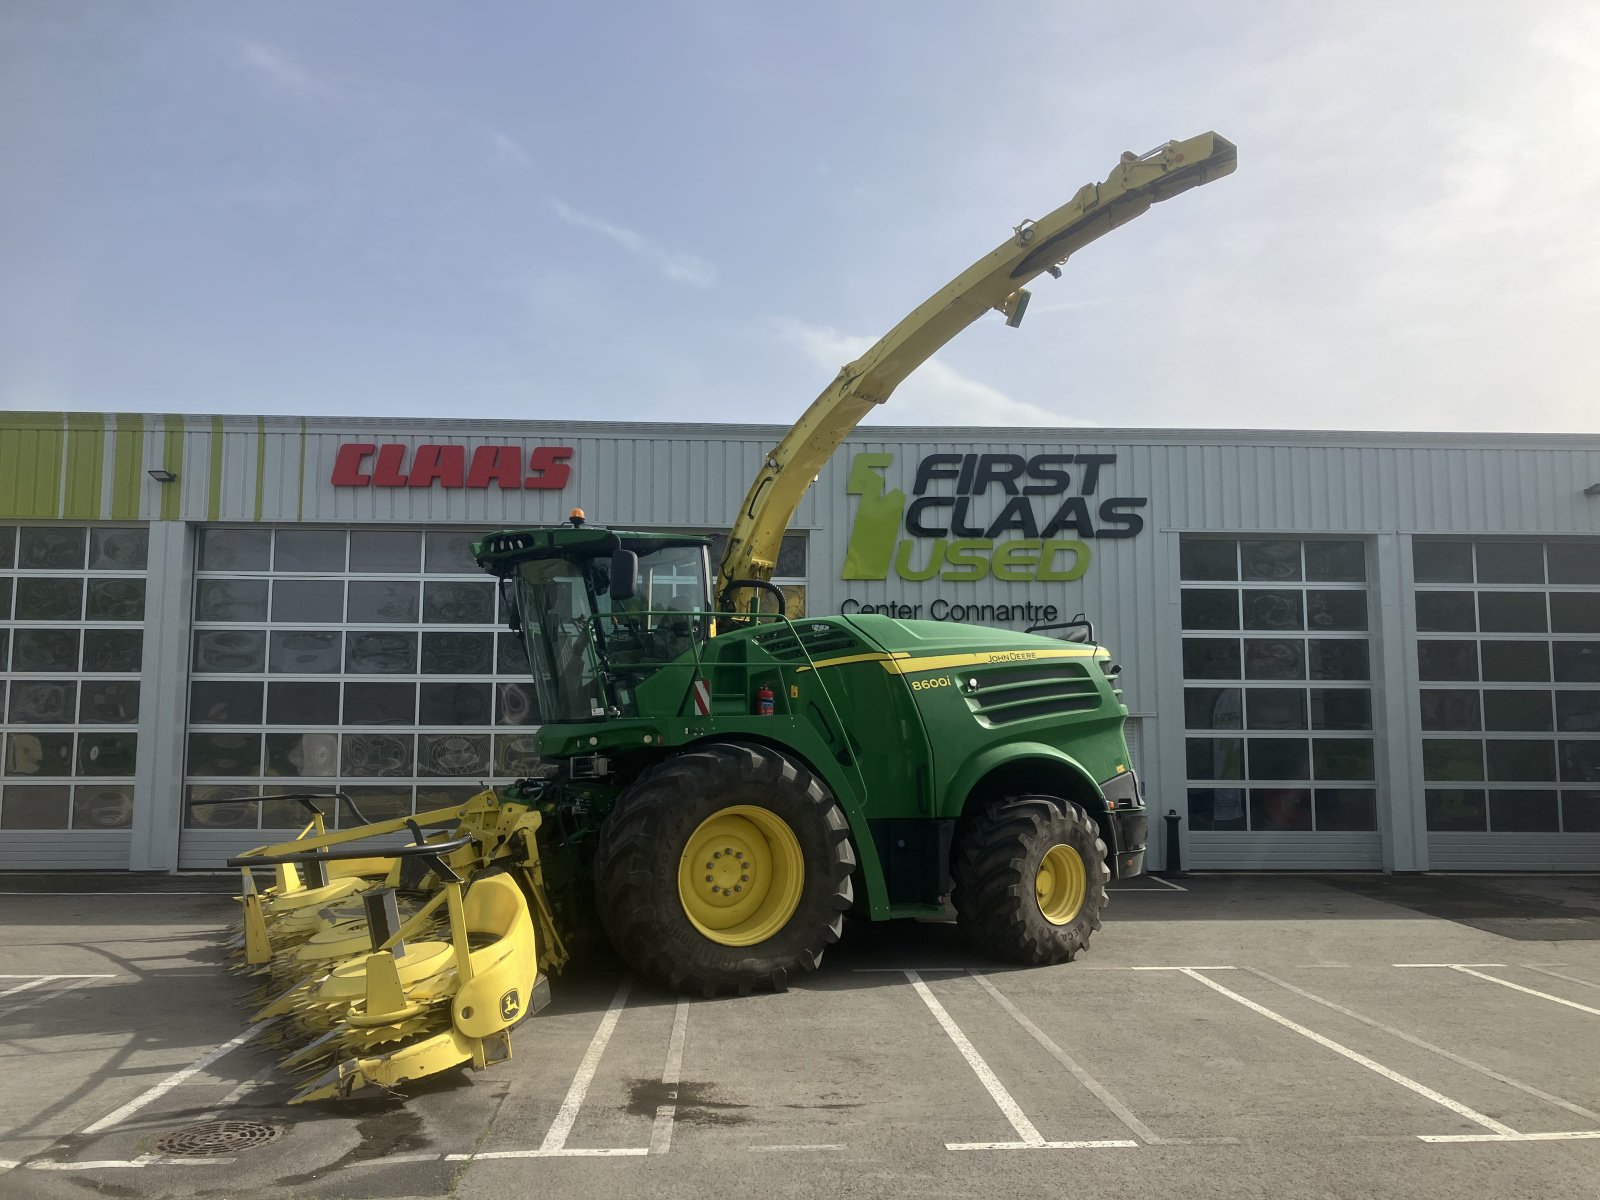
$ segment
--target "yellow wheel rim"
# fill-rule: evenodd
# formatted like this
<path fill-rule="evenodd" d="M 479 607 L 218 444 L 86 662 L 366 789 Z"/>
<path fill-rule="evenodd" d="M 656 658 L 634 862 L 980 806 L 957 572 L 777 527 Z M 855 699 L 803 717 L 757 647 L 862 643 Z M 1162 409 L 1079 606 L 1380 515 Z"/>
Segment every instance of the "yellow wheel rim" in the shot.
<path fill-rule="evenodd" d="M 1035 880 L 1037 902 L 1044 919 L 1056 925 L 1066 925 L 1076 918 L 1082 907 L 1087 893 L 1087 873 L 1082 858 L 1074 848 L 1065 844 L 1058 844 L 1048 850 L 1041 861 Z"/>
<path fill-rule="evenodd" d="M 720 810 L 703 821 L 687 839 L 677 877 L 680 903 L 691 924 L 708 939 L 726 946 L 751 946 L 771 938 L 788 923 L 799 905 L 803 886 L 804 860 L 798 840 L 789 825 L 770 810 L 741 804 Z"/>

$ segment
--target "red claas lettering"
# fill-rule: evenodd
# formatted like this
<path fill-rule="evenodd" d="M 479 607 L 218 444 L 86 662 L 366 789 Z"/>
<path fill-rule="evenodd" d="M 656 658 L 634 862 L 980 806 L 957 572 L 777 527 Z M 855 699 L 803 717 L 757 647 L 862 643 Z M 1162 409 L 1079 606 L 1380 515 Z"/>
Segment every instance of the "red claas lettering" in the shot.
<path fill-rule="evenodd" d="M 401 443 L 345 443 L 338 446 L 329 482 L 336 487 L 345 487 L 483 489 L 495 486 L 503 490 L 561 490 L 570 482 L 573 447 L 543 445 L 526 452 L 521 445 L 484 445 L 471 448 L 457 444 L 421 444 L 413 450 Z"/>

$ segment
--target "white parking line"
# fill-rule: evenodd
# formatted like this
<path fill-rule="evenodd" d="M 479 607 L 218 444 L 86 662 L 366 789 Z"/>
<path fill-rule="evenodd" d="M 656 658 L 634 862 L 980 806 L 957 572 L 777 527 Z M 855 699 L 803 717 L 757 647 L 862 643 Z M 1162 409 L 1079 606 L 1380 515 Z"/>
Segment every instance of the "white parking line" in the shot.
<path fill-rule="evenodd" d="M 559 1110 L 538 1151 L 517 1153 L 547 1155 L 562 1151 L 574 1125 L 588 1089 L 598 1068 L 599 1063 L 624 1008 L 632 983 L 631 977 L 624 977 L 611 1001 L 591 1042 L 585 1053 Z M 496 1155 L 482 1155 L 478 1157 L 506 1157 L 507 1151 Z M 648 1148 L 636 1152 L 647 1153 Z"/>
<path fill-rule="evenodd" d="M 1570 1132 L 1557 1132 L 1518 1134 L 1507 1136 L 1489 1134 L 1449 1135 L 1419 1135 L 1419 1140 L 1430 1143 L 1528 1142 L 1600 1139 L 1600 1131 L 1574 1131 Z"/>
<path fill-rule="evenodd" d="M 1191 969 L 1184 969 L 1183 973 L 1215 991 L 1290 1030 L 1414 1092 L 1503 1137 L 1512 1138 L 1520 1137 L 1517 1131 L 1371 1059 L 1291 1020 Z"/>
<path fill-rule="evenodd" d="M 1537 966 L 1526 964 L 1521 964 L 1525 969 L 1593 989 L 1600 990 L 1600 983 L 1560 973 Z"/>
<path fill-rule="evenodd" d="M 1025 1015 L 984 976 L 969 968 L 968 972 L 999 1006 L 1009 1015 L 1043 1048 L 1062 1065 L 1140 1140 L 1148 1144 L 1164 1144 L 1164 1140 L 1159 1137 Z"/>
<path fill-rule="evenodd" d="M 1293 993 L 1441 1057 L 1580 1116 L 1600 1122 L 1600 1114 L 1517 1080 L 1410 1034 L 1291 984 L 1257 968 L 1245 967 L 1247 971 Z"/>
<path fill-rule="evenodd" d="M 1477 978 L 1498 984 L 1507 988 L 1594 1015 L 1600 1016 L 1600 1008 L 1595 1008 L 1523 986 L 1519 984 L 1477 971 L 1463 965 L 1451 965 L 1450 969 Z"/>
<path fill-rule="evenodd" d="M 1190 890 L 1173 883 L 1158 875 L 1149 875 L 1148 878 L 1155 882 L 1173 890 L 1187 894 Z"/>
<path fill-rule="evenodd" d="M 649 1155 L 649 1147 L 633 1148 L 570 1148 L 473 1152 L 444 1155 L 444 1161 L 456 1162 L 463 1161 L 565 1157 L 612 1157 Z"/>
<path fill-rule="evenodd" d="M 94 1134 L 119 1123 L 181 1084 L 225 1055 L 255 1037 L 263 1027 L 258 1025 L 251 1027 L 228 1042 L 214 1048 L 189 1065 L 149 1089 L 136 1098 L 83 1129 L 82 1134 Z"/>
<path fill-rule="evenodd" d="M 906 977 L 1018 1135 L 1019 1142 L 945 1143 L 948 1150 L 1068 1149 L 1112 1147 L 1136 1148 L 1138 1143 L 1130 1140 L 1101 1141 L 1049 1142 L 1042 1136 L 973 1045 L 914 970 L 904 970 Z"/>
<path fill-rule="evenodd" d="M 58 976 L 48 975 L 36 977 L 25 982 L 8 988 L 0 993 L 0 999 L 37 987 L 55 979 L 62 978 Z"/>
<path fill-rule="evenodd" d="M 50 991 L 27 995 L 17 1002 L 0 1009 L 0 1018 L 5 1018 L 46 1001 L 58 999 L 69 992 L 102 978 L 115 978 L 115 975 L 54 975 L 50 976 L 0 976 L 0 978 L 26 978 L 41 982 L 49 982 L 56 985 Z M 32 987 L 34 983 L 28 983 L 6 990 L 1 996 L 23 991 Z"/>
<path fill-rule="evenodd" d="M 127 1160 L 94 1160 L 78 1161 L 32 1160 L 19 1164 L 23 1169 L 49 1171 L 72 1171 L 106 1169 L 129 1169 L 142 1168 L 154 1165 L 167 1166 L 220 1166 L 232 1164 L 238 1160 L 230 1156 L 211 1157 L 196 1159 L 170 1158 L 154 1155 L 149 1155 Z"/>
<path fill-rule="evenodd" d="M 667 1056 L 662 1075 L 662 1084 L 671 1089 L 672 1102 L 658 1106 L 653 1124 L 649 1151 L 655 1155 L 669 1152 L 676 1106 L 677 1090 L 681 1075 L 689 1000 L 681 996 L 676 1005 Z"/>

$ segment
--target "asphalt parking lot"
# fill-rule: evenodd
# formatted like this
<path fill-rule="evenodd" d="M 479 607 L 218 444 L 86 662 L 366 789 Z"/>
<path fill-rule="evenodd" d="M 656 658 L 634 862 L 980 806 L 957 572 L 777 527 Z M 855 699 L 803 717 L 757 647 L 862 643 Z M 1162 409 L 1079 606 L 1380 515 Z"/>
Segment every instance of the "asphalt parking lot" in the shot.
<path fill-rule="evenodd" d="M 685 1001 L 630 978 L 612 961 L 592 961 L 555 980 L 555 1004 L 517 1030 L 514 1059 L 486 1072 L 441 1078 L 405 1097 L 289 1109 L 266 1054 L 242 1034 L 239 981 L 223 970 L 214 946 L 232 914 L 223 878 L 182 878 L 137 886 L 127 879 L 0 876 L 0 1195 L 411 1197 L 606 1196 L 1014 1196 L 1080 1192 L 1111 1196 L 1395 1196 L 1594 1197 L 1600 1190 L 1600 877 L 1207 876 L 1120 884 L 1091 953 L 1064 967 L 1012 971 L 971 954 L 943 924 L 853 925 L 819 972 L 785 994 Z M 157 1139 L 211 1118 L 276 1129 L 274 1139 L 213 1158 L 158 1153 Z"/>

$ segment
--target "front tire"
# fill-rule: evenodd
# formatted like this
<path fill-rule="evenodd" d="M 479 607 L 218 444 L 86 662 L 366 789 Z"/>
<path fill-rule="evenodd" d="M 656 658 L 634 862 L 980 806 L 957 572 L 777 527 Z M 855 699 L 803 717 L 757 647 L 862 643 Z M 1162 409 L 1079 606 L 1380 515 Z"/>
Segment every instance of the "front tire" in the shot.
<path fill-rule="evenodd" d="M 1101 912 L 1109 900 L 1104 886 L 1110 877 L 1105 846 L 1092 819 L 1076 804 L 1047 795 L 1024 795 L 1002 799 L 965 820 L 952 867 L 954 884 L 953 901 L 959 924 L 979 947 L 1004 959 L 1032 966 L 1070 961 L 1086 947 L 1093 932 L 1101 927 Z"/>
<path fill-rule="evenodd" d="M 758 745 L 712 744 L 677 755 L 645 772 L 624 791 L 602 829 L 595 864 L 597 908 L 614 948 L 633 966 L 678 991 L 747 993 L 759 986 L 783 991 L 792 976 L 816 969 L 826 946 L 839 939 L 844 911 L 853 903 L 851 876 L 856 866 L 848 823 L 839 805 L 812 773 L 778 752 Z"/>

